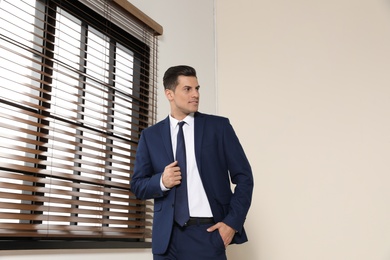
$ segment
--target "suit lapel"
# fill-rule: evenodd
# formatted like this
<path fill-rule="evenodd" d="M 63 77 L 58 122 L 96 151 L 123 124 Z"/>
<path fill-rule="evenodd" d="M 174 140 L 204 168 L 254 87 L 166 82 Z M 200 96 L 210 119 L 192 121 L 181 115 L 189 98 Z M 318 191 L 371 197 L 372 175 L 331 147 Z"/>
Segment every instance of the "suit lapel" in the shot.
<path fill-rule="evenodd" d="M 202 113 L 196 112 L 194 116 L 194 136 L 195 154 L 197 165 L 200 172 L 201 170 L 201 159 L 200 161 L 201 155 L 201 151 L 203 136 L 203 131 L 205 123 L 205 117 Z M 174 160 L 172 144 L 171 143 L 171 139 L 170 126 L 169 115 L 167 118 L 163 120 L 161 126 L 160 131 L 161 137 L 163 141 L 165 149 L 168 154 L 168 155 L 172 162 Z"/>
<path fill-rule="evenodd" d="M 194 135 L 195 155 L 198 168 L 200 175 L 201 173 L 201 159 L 200 161 L 201 155 L 201 149 L 203 137 L 203 130 L 205 122 L 205 116 L 202 114 L 198 112 L 196 112 L 194 116 L 194 121 L 195 119 L 194 126 Z"/>
<path fill-rule="evenodd" d="M 160 131 L 161 137 L 163 141 L 165 149 L 169 157 L 172 162 L 174 161 L 173 150 L 171 140 L 170 125 L 169 116 L 164 120 L 162 122 Z"/>

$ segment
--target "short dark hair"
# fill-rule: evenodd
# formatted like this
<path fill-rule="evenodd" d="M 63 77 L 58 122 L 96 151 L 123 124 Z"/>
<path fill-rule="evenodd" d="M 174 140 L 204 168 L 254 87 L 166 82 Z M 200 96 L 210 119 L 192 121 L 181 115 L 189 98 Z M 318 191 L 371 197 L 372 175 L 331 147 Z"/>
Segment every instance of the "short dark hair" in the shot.
<path fill-rule="evenodd" d="M 178 77 L 181 76 L 190 76 L 197 77 L 196 74 L 196 70 L 192 67 L 185 65 L 177 65 L 179 66 L 174 66 L 169 68 L 165 73 L 163 79 L 164 90 L 165 89 L 175 90 L 175 89 L 178 84 Z"/>

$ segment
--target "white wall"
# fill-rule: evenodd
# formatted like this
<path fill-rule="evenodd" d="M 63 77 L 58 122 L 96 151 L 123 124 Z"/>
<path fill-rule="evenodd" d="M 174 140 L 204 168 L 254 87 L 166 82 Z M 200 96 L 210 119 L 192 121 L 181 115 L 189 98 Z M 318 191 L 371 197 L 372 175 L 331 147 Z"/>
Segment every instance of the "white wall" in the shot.
<path fill-rule="evenodd" d="M 149 0 L 131 0 L 130 2 L 136 6 L 163 26 L 164 30 L 163 34 L 159 39 L 158 66 L 159 81 L 158 112 L 158 121 L 164 118 L 168 115 L 169 109 L 169 105 L 164 95 L 162 80 L 163 75 L 167 68 L 171 66 L 184 64 L 192 66 L 197 70 L 199 83 L 201 87 L 200 108 L 204 113 L 216 113 L 215 68 L 215 55 L 214 0 L 165 0 L 161 1 Z"/>
<path fill-rule="evenodd" d="M 158 72 L 159 76 L 158 105 L 158 120 L 160 120 L 168 115 L 169 107 L 164 95 L 162 83 L 162 78 L 163 74 L 167 68 L 174 65 L 185 64 L 194 66 L 198 71 L 202 94 L 200 103 L 202 111 L 208 113 L 216 113 L 215 68 L 214 1 L 207 0 L 199 0 L 195 1 L 187 0 L 166 0 L 162 1 L 148 0 L 131 0 L 129 1 L 164 27 L 164 32 L 159 41 L 159 51 Z M 120 249 L 108 250 L 103 249 L 99 250 L 42 250 L 20 251 L 0 251 L 0 260 L 66 260 L 70 259 L 75 260 L 105 260 L 109 259 L 122 260 L 136 259 L 139 260 L 147 260 L 152 259 L 151 249 Z"/>
<path fill-rule="evenodd" d="M 390 260 L 390 2 L 383 0 L 329 0 L 325 1 L 301 0 L 255 0 L 216 0 L 217 42 L 218 113 L 230 117 L 251 161 L 255 175 L 255 193 L 247 225 L 250 242 L 230 250 L 231 259 L 268 260 Z"/>

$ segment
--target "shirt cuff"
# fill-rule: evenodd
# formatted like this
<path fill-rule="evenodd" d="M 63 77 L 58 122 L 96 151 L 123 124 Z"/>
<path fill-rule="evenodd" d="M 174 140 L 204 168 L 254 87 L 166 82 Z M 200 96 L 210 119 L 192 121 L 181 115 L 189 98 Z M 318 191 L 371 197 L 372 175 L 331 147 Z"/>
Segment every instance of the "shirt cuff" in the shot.
<path fill-rule="evenodd" d="M 167 188 L 166 188 L 163 183 L 162 180 L 162 175 L 161 173 L 160 182 L 160 187 L 163 192 L 166 191 L 171 190 Z"/>

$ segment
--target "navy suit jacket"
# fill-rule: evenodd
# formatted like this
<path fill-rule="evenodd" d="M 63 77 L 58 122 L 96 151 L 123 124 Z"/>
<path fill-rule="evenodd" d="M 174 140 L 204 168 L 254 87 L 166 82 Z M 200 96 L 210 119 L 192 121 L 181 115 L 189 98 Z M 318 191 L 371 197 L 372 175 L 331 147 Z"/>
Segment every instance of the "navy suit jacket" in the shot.
<path fill-rule="evenodd" d="M 232 243 L 243 243 L 247 241 L 247 237 L 243 225 L 251 203 L 254 182 L 251 168 L 243 149 L 228 119 L 223 117 L 204 114 L 197 112 L 194 115 L 195 156 L 201 179 L 210 204 L 215 222 L 223 222 L 236 230 Z M 154 214 L 152 234 L 152 248 L 153 254 L 163 254 L 167 249 L 174 223 L 174 208 L 175 188 L 164 192 L 160 189 L 160 179 L 165 167 L 174 161 L 173 148 L 172 150 L 169 116 L 167 118 L 142 131 L 137 150 L 134 171 L 131 181 L 131 191 L 140 199 L 154 199 Z M 233 194 L 230 181 L 235 185 Z"/>

